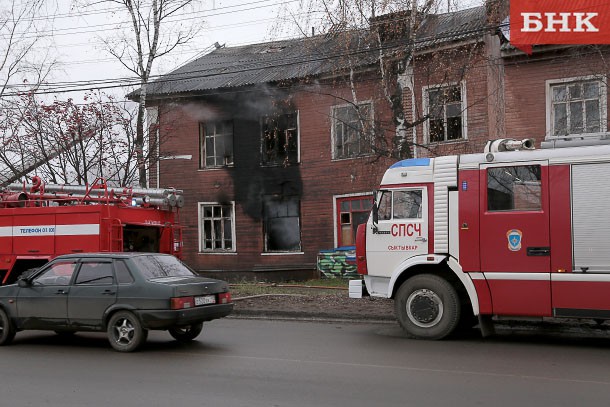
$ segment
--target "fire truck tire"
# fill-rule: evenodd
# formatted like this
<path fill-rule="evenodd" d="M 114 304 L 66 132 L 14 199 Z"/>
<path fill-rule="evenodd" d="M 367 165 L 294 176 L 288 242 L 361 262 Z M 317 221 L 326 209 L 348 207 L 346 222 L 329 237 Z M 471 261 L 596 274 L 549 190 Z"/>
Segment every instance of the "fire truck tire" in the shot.
<path fill-rule="evenodd" d="M 144 330 L 139 320 L 132 312 L 126 311 L 119 311 L 112 315 L 108 324 L 107 333 L 111 346 L 116 350 L 120 352 L 131 352 L 136 350 L 142 343 L 146 341 L 148 331 Z"/>
<path fill-rule="evenodd" d="M 180 342 L 188 342 L 194 340 L 201 332 L 203 328 L 203 323 L 197 323 L 199 324 L 194 324 L 186 326 L 173 327 L 168 330 L 171 336 L 175 339 Z"/>
<path fill-rule="evenodd" d="M 16 333 L 15 329 L 7 314 L 4 310 L 0 308 L 0 345 L 7 345 L 11 343 Z"/>
<path fill-rule="evenodd" d="M 458 325 L 460 320 L 461 308 L 459 297 L 454 287 L 446 280 L 438 276 L 429 274 L 422 274 L 411 277 L 400 286 L 395 296 L 395 311 L 398 322 L 406 333 L 411 337 L 418 339 L 438 340 L 444 338 L 452 333 Z"/>

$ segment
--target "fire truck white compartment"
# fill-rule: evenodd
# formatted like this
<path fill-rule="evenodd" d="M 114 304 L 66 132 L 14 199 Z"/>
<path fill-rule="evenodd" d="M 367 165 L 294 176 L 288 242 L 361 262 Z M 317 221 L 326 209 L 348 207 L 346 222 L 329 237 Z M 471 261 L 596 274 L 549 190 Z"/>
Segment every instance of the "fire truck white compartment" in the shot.
<path fill-rule="evenodd" d="M 610 273 L 610 163 L 597 163 L 593 164 L 580 164 L 572 166 L 572 200 L 573 252 L 574 272 Z"/>

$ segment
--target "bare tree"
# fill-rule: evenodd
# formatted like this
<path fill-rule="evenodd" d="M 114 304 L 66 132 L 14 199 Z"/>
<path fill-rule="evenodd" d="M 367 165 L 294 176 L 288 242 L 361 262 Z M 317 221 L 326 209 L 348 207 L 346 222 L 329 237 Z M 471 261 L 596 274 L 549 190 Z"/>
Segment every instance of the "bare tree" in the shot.
<path fill-rule="evenodd" d="M 405 105 L 413 103 L 403 100 L 404 88 L 409 88 L 412 93 L 415 87 L 413 73 L 418 62 L 417 45 L 426 40 L 422 31 L 426 18 L 448 4 L 439 0 L 343 0 L 339 1 L 323 0 L 307 0 L 307 12 L 296 15 L 283 15 L 281 21 L 291 21 L 295 23 L 300 35 L 308 36 L 321 35 L 333 37 L 339 49 L 332 49 L 329 55 L 319 55 L 323 57 L 333 58 L 335 78 L 349 89 L 349 97 L 336 95 L 345 103 L 352 105 L 359 120 L 343 123 L 350 129 L 365 135 L 371 142 L 370 151 L 362 152 L 366 154 L 373 152 L 375 157 L 408 158 L 412 156 L 415 139 L 406 137 L 410 132 L 430 119 L 428 112 L 420 112 L 416 115 L 405 116 Z M 420 71 L 429 77 L 432 83 L 444 83 L 463 79 L 480 49 L 474 46 L 436 51 L 434 55 L 435 63 L 423 62 Z M 366 73 L 375 68 L 375 80 L 381 93 L 375 103 L 375 118 L 371 120 L 371 106 L 363 102 L 358 85 L 365 78 L 371 79 Z M 390 120 L 378 114 L 379 109 L 391 112 Z M 444 103 L 451 94 L 443 94 L 437 102 Z"/>
<path fill-rule="evenodd" d="M 112 4 L 117 5 L 122 12 L 118 15 L 129 18 L 129 24 L 119 26 L 114 37 L 104 39 L 107 51 L 119 61 L 124 67 L 138 78 L 139 89 L 137 94 L 138 106 L 134 143 L 138 169 L 139 184 L 145 188 L 147 183 L 145 119 L 147 95 L 147 85 L 151 79 L 151 74 L 154 62 L 170 53 L 175 49 L 191 40 L 199 30 L 201 23 L 193 23 L 189 25 L 183 25 L 180 21 L 179 14 L 200 2 L 196 0 L 102 0 L 98 1 L 85 2 L 87 7 Z"/>
<path fill-rule="evenodd" d="M 76 104 L 70 99 L 64 101 L 56 100 L 50 103 L 44 103 L 37 99 L 34 93 L 28 92 L 14 99 L 10 109 L 5 112 L 4 119 L 0 124 L 0 165 L 5 168 L 6 174 L 0 180 L 6 184 L 32 173 L 39 175 L 47 182 L 84 184 L 93 182 L 95 178 L 101 177 L 107 180 L 109 184 L 120 186 L 132 186 L 137 179 L 137 167 L 133 141 L 134 129 L 133 124 L 134 110 L 123 104 L 117 103 L 114 98 L 103 93 L 90 93 L 85 96 L 86 104 Z"/>
<path fill-rule="evenodd" d="M 51 20 L 53 15 L 48 14 L 41 19 L 40 13 L 48 13 L 52 5 L 44 0 L 0 0 L 0 97 L 5 97 L 10 86 L 34 86 L 45 78 L 53 65 L 53 59 L 49 53 L 49 47 L 39 46 L 36 50 L 35 47 L 48 39 L 48 35 L 43 35 L 42 32 Z M 35 85 L 20 84 L 23 80 Z"/>

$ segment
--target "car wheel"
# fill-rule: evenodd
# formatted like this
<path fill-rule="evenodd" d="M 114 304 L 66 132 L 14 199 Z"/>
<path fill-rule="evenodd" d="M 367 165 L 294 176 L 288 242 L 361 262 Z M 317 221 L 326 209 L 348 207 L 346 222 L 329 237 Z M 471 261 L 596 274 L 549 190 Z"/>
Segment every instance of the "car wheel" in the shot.
<path fill-rule="evenodd" d="M 147 331 L 143 329 L 141 324 L 137 317 L 132 312 L 126 311 L 120 311 L 114 314 L 113 314 L 109 321 L 107 331 L 110 344 L 116 350 L 120 352 L 131 352 L 136 350 L 146 339 L 147 335 Z"/>
<path fill-rule="evenodd" d="M 7 345 L 11 343 L 14 337 L 16 332 L 14 327 L 7 314 L 4 310 L 0 308 L 0 345 Z"/>
<path fill-rule="evenodd" d="M 435 275 L 421 274 L 410 278 L 403 283 L 397 292 L 395 298 L 395 310 L 398 321 L 403 329 L 409 336 L 420 339 L 442 339 L 454 331 L 460 320 L 461 308 L 458 294 L 452 285 L 446 280 Z"/>
<path fill-rule="evenodd" d="M 181 326 L 173 327 L 168 330 L 171 336 L 178 341 L 183 342 L 187 342 L 192 340 L 196 338 L 201 332 L 203 327 L 203 323 L 194 324 L 185 326 Z"/>

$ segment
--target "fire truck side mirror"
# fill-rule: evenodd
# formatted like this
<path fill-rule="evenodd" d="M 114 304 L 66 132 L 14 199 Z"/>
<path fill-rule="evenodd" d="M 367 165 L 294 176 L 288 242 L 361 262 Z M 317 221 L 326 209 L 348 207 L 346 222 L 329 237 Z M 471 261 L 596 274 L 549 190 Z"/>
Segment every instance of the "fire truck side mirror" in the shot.
<path fill-rule="evenodd" d="M 374 191 L 373 194 L 372 216 L 372 220 L 374 225 L 377 225 L 378 223 L 378 213 L 377 196 L 377 192 L 379 191 Z"/>

